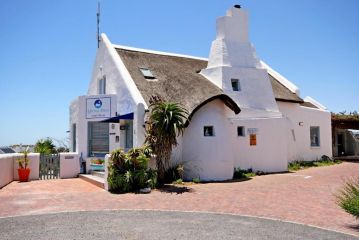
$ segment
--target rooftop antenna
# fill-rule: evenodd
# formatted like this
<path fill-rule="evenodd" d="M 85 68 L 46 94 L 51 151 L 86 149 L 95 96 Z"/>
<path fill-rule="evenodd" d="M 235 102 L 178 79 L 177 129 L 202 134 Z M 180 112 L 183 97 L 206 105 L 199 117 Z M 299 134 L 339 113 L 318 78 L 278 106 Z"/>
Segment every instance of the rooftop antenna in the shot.
<path fill-rule="evenodd" d="M 99 27 L 100 21 L 100 2 L 98 2 L 98 7 L 97 12 L 96 16 L 97 14 L 97 43 L 99 49 L 100 39 Z"/>

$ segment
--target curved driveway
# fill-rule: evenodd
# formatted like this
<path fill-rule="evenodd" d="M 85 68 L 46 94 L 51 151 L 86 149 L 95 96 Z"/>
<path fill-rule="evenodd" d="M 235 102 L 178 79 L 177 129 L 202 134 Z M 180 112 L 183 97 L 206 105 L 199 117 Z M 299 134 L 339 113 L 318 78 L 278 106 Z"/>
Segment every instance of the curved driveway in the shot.
<path fill-rule="evenodd" d="M 216 183 L 192 185 L 187 187 L 177 187 L 153 191 L 151 194 L 111 194 L 80 179 L 74 179 L 39 181 L 24 183 L 13 182 L 0 190 L 0 217 L 23 215 L 32 215 L 62 212 L 108 210 L 145 209 L 227 213 L 271 218 L 307 224 L 352 234 L 359 235 L 359 222 L 336 205 L 334 195 L 345 178 L 359 176 L 359 163 L 345 163 L 339 165 L 309 169 L 287 174 L 275 174 L 256 177 L 248 181 L 229 183 Z"/>
<path fill-rule="evenodd" d="M 298 239 L 314 239 L 319 240 L 321 239 L 332 240 L 358 239 L 353 236 L 343 234 L 306 226 L 290 223 L 271 220 L 222 214 L 196 213 L 171 212 L 157 211 L 102 211 L 100 212 L 80 212 L 64 213 L 17 217 L 13 217 L 0 219 L 1 239 L 45 239 L 61 240 L 64 239 L 105 239 L 109 240 L 114 239 L 217 239 L 223 240 L 228 239 Z"/>

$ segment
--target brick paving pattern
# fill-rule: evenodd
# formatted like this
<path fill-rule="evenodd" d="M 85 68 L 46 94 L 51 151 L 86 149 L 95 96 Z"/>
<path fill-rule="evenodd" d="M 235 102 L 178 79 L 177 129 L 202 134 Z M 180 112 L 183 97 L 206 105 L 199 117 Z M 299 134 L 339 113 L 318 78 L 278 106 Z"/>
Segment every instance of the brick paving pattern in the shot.
<path fill-rule="evenodd" d="M 13 182 L 0 190 L 0 217 L 74 211 L 82 211 L 110 209 L 144 209 L 190 211 L 213 212 L 265 217 L 312 225 L 352 234 L 359 236 L 359 222 L 355 218 L 341 210 L 335 203 L 335 197 L 333 196 L 342 185 L 345 179 L 352 177 L 359 177 L 359 162 L 345 162 L 339 165 L 302 170 L 295 173 L 277 174 L 256 177 L 248 181 L 225 183 L 214 183 L 200 184 L 187 186 L 189 190 L 179 193 L 171 190 L 182 190 L 178 189 L 156 190 L 149 194 L 112 194 L 105 191 L 80 179 L 73 179 L 38 181 L 34 181 L 26 183 Z"/>

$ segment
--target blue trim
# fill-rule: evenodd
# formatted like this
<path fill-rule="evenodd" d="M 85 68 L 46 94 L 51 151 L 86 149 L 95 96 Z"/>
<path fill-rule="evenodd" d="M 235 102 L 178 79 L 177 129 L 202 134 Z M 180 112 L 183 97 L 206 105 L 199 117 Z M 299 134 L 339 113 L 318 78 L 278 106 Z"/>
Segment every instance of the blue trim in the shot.
<path fill-rule="evenodd" d="M 105 122 L 118 123 L 121 119 L 126 120 L 133 120 L 134 118 L 134 113 L 132 113 L 134 112 L 122 115 L 117 116 L 107 119 L 101 121 L 101 122 Z"/>

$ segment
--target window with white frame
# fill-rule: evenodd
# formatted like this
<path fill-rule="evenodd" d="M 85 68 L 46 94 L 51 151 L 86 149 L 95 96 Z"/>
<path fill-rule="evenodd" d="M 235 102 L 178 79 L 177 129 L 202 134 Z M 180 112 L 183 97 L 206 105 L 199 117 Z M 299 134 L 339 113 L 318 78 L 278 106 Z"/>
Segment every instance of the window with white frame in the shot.
<path fill-rule="evenodd" d="M 106 94 L 106 76 L 103 76 L 100 80 L 99 78 L 98 87 L 98 94 Z"/>
<path fill-rule="evenodd" d="M 204 126 L 204 135 L 205 137 L 209 137 L 214 136 L 214 127 L 212 126 Z"/>
<path fill-rule="evenodd" d="M 311 126 L 310 129 L 310 141 L 311 147 L 320 147 L 320 127 L 318 126 Z"/>
<path fill-rule="evenodd" d="M 241 90 L 240 83 L 239 79 L 231 79 L 232 90 L 235 91 L 239 91 Z"/>

